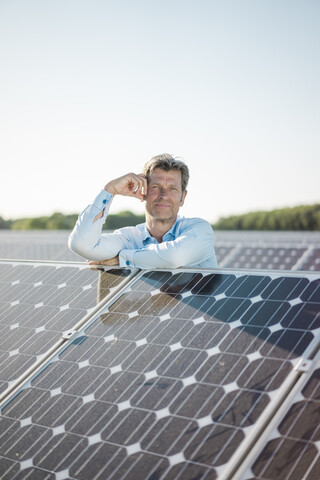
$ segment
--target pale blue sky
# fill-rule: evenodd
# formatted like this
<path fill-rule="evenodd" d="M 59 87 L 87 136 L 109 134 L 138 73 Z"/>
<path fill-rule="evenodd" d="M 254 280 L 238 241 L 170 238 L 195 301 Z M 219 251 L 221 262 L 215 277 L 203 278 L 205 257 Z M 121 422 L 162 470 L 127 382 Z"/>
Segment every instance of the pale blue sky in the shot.
<path fill-rule="evenodd" d="M 190 167 L 191 177 L 188 196 L 181 213 L 186 216 L 199 216 L 215 222 L 219 217 L 249 211 L 320 202 L 319 91 L 320 2 L 316 0 L 112 0 L 0 0 L 0 112 L 1 134 L 0 151 L 2 166 L 0 197 L 0 216 L 7 218 L 48 214 L 58 211 L 68 213 L 81 211 L 110 179 L 131 171 L 139 172 L 143 164 L 155 154 L 166 152 L 182 157 Z M 114 213 L 122 209 L 143 212 L 143 204 L 132 199 L 116 198 L 112 207 Z"/>

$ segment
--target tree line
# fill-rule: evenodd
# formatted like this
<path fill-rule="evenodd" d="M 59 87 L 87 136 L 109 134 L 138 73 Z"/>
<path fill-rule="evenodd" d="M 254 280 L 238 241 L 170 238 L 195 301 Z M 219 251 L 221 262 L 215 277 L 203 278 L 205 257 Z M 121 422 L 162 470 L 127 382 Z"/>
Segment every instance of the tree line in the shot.
<path fill-rule="evenodd" d="M 214 226 L 214 229 L 221 230 L 266 230 L 275 231 L 279 230 L 300 231 L 320 231 L 320 203 L 308 206 L 300 206 L 288 208 L 277 209 L 270 211 L 264 211 L 250 212 L 242 215 L 232 216 L 220 218 Z"/>
<path fill-rule="evenodd" d="M 263 211 L 251 212 L 241 215 L 225 217 L 220 218 L 212 227 L 216 230 L 271 230 L 320 231 L 320 203 L 308 206 L 300 206 L 269 211 Z M 72 230 L 78 218 L 78 214 L 71 214 L 67 215 L 57 212 L 50 216 L 46 216 L 31 218 L 24 218 L 13 220 L 6 220 L 0 217 L 0 229 L 25 230 Z M 145 215 L 137 215 L 129 211 L 123 211 L 117 214 L 109 214 L 104 225 L 104 229 L 112 230 L 126 226 L 131 226 L 136 225 L 145 221 Z"/>
<path fill-rule="evenodd" d="M 71 214 L 67 215 L 57 212 L 49 216 L 44 216 L 32 218 L 24 218 L 13 220 L 5 220 L 0 216 L 0 229 L 23 230 L 72 230 L 77 220 L 79 214 Z M 131 226 L 136 225 L 145 221 L 145 215 L 137 215 L 129 211 L 123 211 L 117 214 L 109 214 L 104 225 L 104 229 L 112 230 L 126 226 Z"/>

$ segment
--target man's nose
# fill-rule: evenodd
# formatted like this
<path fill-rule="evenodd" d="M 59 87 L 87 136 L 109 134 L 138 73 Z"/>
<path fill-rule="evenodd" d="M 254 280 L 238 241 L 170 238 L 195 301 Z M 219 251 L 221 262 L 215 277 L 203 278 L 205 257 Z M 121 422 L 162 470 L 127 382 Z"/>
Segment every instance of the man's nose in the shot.
<path fill-rule="evenodd" d="M 159 193 L 159 197 L 163 197 L 167 196 L 167 190 L 165 188 L 161 187 Z"/>

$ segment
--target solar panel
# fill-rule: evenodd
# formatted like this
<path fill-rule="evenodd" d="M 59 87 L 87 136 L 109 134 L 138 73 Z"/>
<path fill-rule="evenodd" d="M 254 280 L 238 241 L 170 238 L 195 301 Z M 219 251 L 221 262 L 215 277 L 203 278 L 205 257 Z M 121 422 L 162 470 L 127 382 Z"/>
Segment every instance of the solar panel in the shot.
<path fill-rule="evenodd" d="M 247 471 L 241 478 L 243 479 L 270 480 L 277 478 L 284 480 L 318 480 L 320 469 L 320 450 L 319 446 L 320 434 L 320 359 L 309 376 L 287 407 L 282 419 L 270 434 L 258 457 Z"/>
<path fill-rule="evenodd" d="M 289 270 L 294 269 L 297 263 L 307 250 L 307 248 L 299 247 L 293 247 L 289 248 L 281 246 L 282 247 L 274 247 L 271 245 L 262 247 L 252 246 L 243 247 L 239 249 L 234 257 L 233 257 L 223 265 L 229 268 L 244 268 L 267 269 L 274 269 Z"/>
<path fill-rule="evenodd" d="M 0 360 L 1 364 L 0 381 L 0 393 L 4 394 L 5 390 L 22 375 L 52 347 L 58 342 L 61 342 L 63 333 L 71 328 L 94 309 L 99 301 L 105 297 L 126 279 L 131 270 L 115 269 L 105 272 L 91 269 L 85 265 L 41 264 L 17 262 L 0 262 L 0 330 L 1 334 L 0 345 Z"/>
<path fill-rule="evenodd" d="M 140 273 L 78 332 L 78 336 L 65 346 L 3 406 L 1 420 L 0 474 L 15 479 L 29 478 L 86 479 L 202 479 L 229 478 L 243 452 L 250 448 L 264 421 L 273 415 L 300 375 L 298 367 L 300 359 L 312 356 L 320 340 L 320 278 L 315 274 L 283 274 L 279 272 L 167 271 L 158 270 Z"/>
<path fill-rule="evenodd" d="M 310 254 L 301 265 L 300 270 L 320 271 L 320 248 L 314 248 Z"/>
<path fill-rule="evenodd" d="M 217 243 L 232 244 L 237 244 L 263 246 L 266 244 L 271 244 L 276 245 L 282 244 L 283 246 L 304 245 L 320 245 L 320 231 L 263 231 L 259 230 L 251 231 L 241 230 L 227 231 L 215 230 L 215 238 Z"/>
<path fill-rule="evenodd" d="M 215 245 L 215 250 L 216 256 L 218 263 L 219 266 L 225 265 L 227 262 L 229 258 L 233 253 L 233 252 L 239 248 L 235 245 Z"/>
<path fill-rule="evenodd" d="M 303 270 L 320 271 L 320 232 L 291 232 L 281 231 L 277 232 L 259 231 L 215 231 L 215 248 L 219 266 L 230 268 L 271 269 L 294 270 Z"/>
<path fill-rule="evenodd" d="M 0 259 L 6 259 L 56 261 L 72 261 L 77 262 L 84 260 L 68 248 L 68 237 L 70 232 L 62 231 L 10 231 L 0 231 Z"/>

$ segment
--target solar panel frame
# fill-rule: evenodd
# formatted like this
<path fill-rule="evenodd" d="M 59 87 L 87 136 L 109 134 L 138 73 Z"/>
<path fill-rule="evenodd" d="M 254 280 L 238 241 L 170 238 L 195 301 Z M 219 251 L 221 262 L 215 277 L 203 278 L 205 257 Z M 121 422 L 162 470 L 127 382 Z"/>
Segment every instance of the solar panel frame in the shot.
<path fill-rule="evenodd" d="M 257 435 L 260 430 L 271 414 L 277 407 L 278 403 L 274 402 L 268 406 L 269 410 L 263 417 L 262 416 L 251 431 L 250 437 L 248 437 L 247 444 L 243 444 L 232 457 L 229 462 L 228 468 L 224 467 L 224 471 L 218 471 L 219 479 L 228 478 L 232 473 L 239 460 L 239 456 L 243 455 L 245 451 L 249 448 L 252 443 L 250 439 Z M 132 282 L 123 289 L 105 304 L 102 310 L 99 314 L 100 315 L 111 306 L 128 291 L 134 291 L 133 287 L 139 284 L 143 276 L 149 273 L 152 275 L 153 271 L 142 271 L 136 275 Z M 283 388 L 277 390 L 277 394 L 282 398 L 283 398 L 296 380 L 299 374 L 293 370 L 282 387 Z M 271 277 L 272 281 L 275 281 L 284 275 L 284 271 L 271 273 L 270 270 L 258 272 L 256 271 L 249 273 L 262 278 L 266 276 Z M 297 277 L 307 279 L 311 282 L 312 281 L 319 277 L 319 275 L 313 274 L 302 274 L 290 271 L 285 276 L 290 279 Z M 94 325 L 98 319 L 96 315 L 89 319 L 87 323 L 83 325 L 81 331 L 77 332 L 76 336 L 79 337 L 88 329 Z M 226 272 L 225 268 L 222 273 L 227 276 L 232 271 L 236 279 L 243 277 L 248 271 L 240 269 L 236 270 L 230 269 Z M 175 288 L 177 293 L 183 298 L 187 298 L 189 289 L 176 282 Z M 315 349 L 319 339 L 317 336 L 305 351 L 303 355 L 310 356 Z M 184 269 L 173 272 L 174 274 L 185 273 L 195 274 L 198 272 L 190 268 L 189 270 Z M 181 459 L 180 457 L 174 458 L 174 453 L 171 457 L 172 466 L 176 465 L 180 465 Z M 221 270 L 208 270 L 200 272 L 208 275 L 215 274 L 221 274 Z M 239 282 L 237 288 L 230 292 L 232 293 L 236 292 L 239 288 L 243 288 L 245 282 Z M 163 310 L 163 319 L 164 321 L 167 314 L 165 310 Z M 65 344 L 62 351 L 65 351 L 70 345 Z M 158 288 L 156 288 L 153 296 L 159 294 Z M 207 283 L 203 282 L 202 291 L 205 287 Z M 172 273 L 169 269 L 161 272 L 167 272 Z M 172 352 L 174 353 L 175 349 L 175 345 L 174 343 Z M 143 304 L 136 308 L 144 308 Z M 8 398 L 6 404 L 12 399 Z M 217 295 L 220 295 L 219 290 L 217 290 Z M 139 299 L 139 295 L 133 298 Z M 42 367 L 45 368 L 49 365 L 47 364 Z M 132 451 L 133 456 L 130 458 L 135 458 Z M 297 366 L 298 360 L 295 362 Z M 138 458 L 135 462 L 139 462 Z M 147 309 L 145 313 L 149 312 Z M 132 447 L 134 450 L 134 446 L 129 446 Z M 270 293 L 272 295 L 272 289 Z M 198 286 L 200 283 L 199 279 Z"/>

